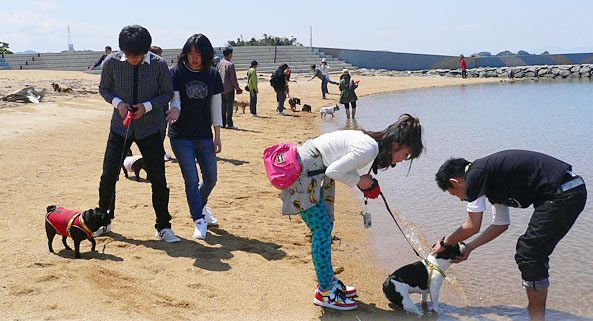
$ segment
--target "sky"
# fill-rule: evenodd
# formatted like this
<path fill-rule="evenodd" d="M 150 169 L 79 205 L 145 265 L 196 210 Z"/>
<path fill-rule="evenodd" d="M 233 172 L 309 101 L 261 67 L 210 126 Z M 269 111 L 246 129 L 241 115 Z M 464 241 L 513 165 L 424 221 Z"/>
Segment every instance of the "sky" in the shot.
<path fill-rule="evenodd" d="M 314 1 L 310 0 L 290 1 L 237 1 L 233 0 L 219 1 L 117 1 L 20 0 L 3 2 L 0 6 L 0 41 L 9 43 L 11 51 L 59 52 L 68 49 L 67 29 L 69 25 L 75 50 L 102 50 L 107 45 L 118 48 L 117 37 L 125 25 L 139 24 L 148 29 L 152 36 L 154 44 L 166 49 L 180 48 L 193 33 L 202 33 L 209 37 L 214 46 L 224 46 L 228 40 L 233 40 L 241 36 L 245 39 L 261 38 L 263 34 L 286 37 L 295 37 L 304 45 L 310 45 L 310 28 L 312 28 L 312 46 L 323 47 L 450 55 L 469 54 L 486 50 L 494 54 L 504 50 L 538 53 L 545 51 L 554 53 L 593 52 L 593 43 L 587 35 L 593 28 L 593 1 L 585 0 L 500 0 L 496 1 L 438 0 L 368 0 Z"/>

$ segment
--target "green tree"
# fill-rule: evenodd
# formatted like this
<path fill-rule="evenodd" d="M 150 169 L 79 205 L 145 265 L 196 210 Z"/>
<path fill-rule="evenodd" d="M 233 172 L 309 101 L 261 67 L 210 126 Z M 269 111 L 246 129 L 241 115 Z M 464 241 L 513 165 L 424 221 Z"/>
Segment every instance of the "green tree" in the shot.
<path fill-rule="evenodd" d="M 9 44 L 5 42 L 0 41 L 0 54 L 14 54 L 7 48 L 9 48 Z"/>
<path fill-rule="evenodd" d="M 244 40 L 242 34 L 238 39 L 234 40 L 227 41 L 227 46 L 235 47 L 246 46 L 302 46 L 302 44 L 298 42 L 296 38 L 291 36 L 290 38 L 284 37 L 280 37 L 264 34 L 262 38 L 258 39 L 254 37 L 246 41 Z"/>

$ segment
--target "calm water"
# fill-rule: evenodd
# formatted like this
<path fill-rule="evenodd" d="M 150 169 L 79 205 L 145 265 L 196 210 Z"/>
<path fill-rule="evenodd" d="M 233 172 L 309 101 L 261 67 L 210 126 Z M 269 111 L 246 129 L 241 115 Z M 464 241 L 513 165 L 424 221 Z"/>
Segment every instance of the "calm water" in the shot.
<path fill-rule="evenodd" d="M 347 124 L 344 112 L 340 110 L 337 118 L 324 121 L 324 130 L 331 131 L 353 125 L 378 131 L 396 120 L 400 114 L 407 112 L 419 116 L 424 127 L 427 152 L 415 161 L 408 175 L 408 163 L 378 174 L 379 180 L 391 206 L 399 212 L 409 235 L 427 253 L 428 246 L 455 229 L 466 219 L 465 204 L 439 189 L 434 181 L 434 174 L 443 161 L 453 156 L 472 160 L 503 149 L 529 149 L 549 154 L 573 165 L 573 170 L 588 182 L 590 194 L 593 188 L 593 82 L 520 82 L 500 84 L 417 90 L 362 98 L 358 104 L 357 124 Z M 526 297 L 520 285 L 520 274 L 514 262 L 514 251 L 517 238 L 524 233 L 532 211 L 530 209 L 511 209 L 512 226 L 497 239 L 473 252 L 468 261 L 451 267 L 449 274 L 454 281 L 446 284 L 448 294 L 442 302 L 458 302 L 445 306 L 438 320 L 464 319 L 479 320 L 526 320 Z M 551 258 L 551 284 L 548 297 L 548 318 L 554 320 L 593 320 L 593 202 L 589 201 L 573 228 L 557 247 Z M 416 260 L 380 201 L 372 201 L 368 208 L 373 214 L 372 234 L 378 262 L 390 271 Z M 491 217 L 485 212 L 482 231 L 488 226 Z M 467 304 L 470 309 L 460 309 Z"/>

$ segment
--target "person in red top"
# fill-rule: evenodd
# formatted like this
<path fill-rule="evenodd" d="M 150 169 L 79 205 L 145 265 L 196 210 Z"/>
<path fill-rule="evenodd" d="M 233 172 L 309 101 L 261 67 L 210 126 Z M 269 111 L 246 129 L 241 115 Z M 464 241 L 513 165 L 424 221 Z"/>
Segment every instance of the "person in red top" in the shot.
<path fill-rule="evenodd" d="M 463 55 L 460 55 L 460 66 L 462 78 L 467 78 L 467 64 L 465 60 Z"/>

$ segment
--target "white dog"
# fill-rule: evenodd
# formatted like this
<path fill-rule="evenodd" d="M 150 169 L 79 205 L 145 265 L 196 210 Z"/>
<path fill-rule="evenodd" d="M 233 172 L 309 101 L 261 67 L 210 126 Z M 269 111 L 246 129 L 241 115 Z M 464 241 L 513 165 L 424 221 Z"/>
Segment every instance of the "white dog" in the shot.
<path fill-rule="evenodd" d="M 334 115 L 337 110 L 339 110 L 339 106 L 336 104 L 335 106 L 331 107 L 322 107 L 320 110 L 320 116 L 323 118 L 325 118 L 325 116 L 330 115 L 333 117 L 335 117 L 335 115 Z"/>
<path fill-rule="evenodd" d="M 439 312 L 438 302 L 440 289 L 445 278 L 445 272 L 451 265 L 450 259 L 460 256 L 465 244 L 462 242 L 457 244 L 450 246 L 444 251 L 435 256 L 431 254 L 426 259 L 406 265 L 398 269 L 389 276 L 383 284 L 383 291 L 388 300 L 398 307 L 402 308 L 408 312 L 422 315 L 421 311 L 417 307 L 410 298 L 410 293 L 417 293 L 421 294 L 421 302 L 427 302 L 429 293 L 432 301 L 432 311 Z"/>

